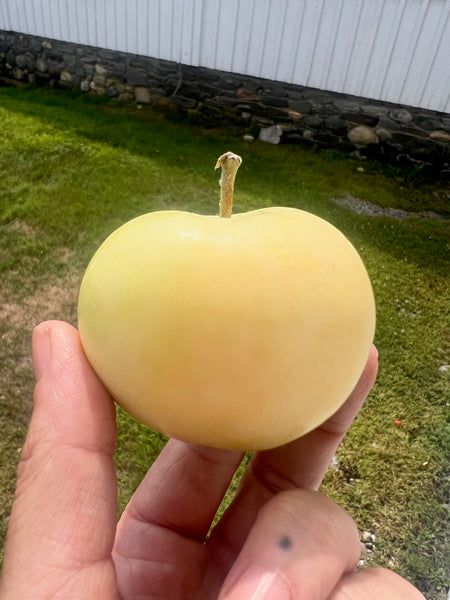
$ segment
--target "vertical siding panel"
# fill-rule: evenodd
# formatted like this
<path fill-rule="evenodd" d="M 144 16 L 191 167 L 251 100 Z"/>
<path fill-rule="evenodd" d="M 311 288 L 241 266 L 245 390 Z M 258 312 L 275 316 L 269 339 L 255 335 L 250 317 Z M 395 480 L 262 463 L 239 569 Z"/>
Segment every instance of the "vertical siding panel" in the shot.
<path fill-rule="evenodd" d="M 200 64 L 203 66 L 214 68 L 217 48 L 218 27 L 219 9 L 218 0 L 204 0 L 203 5 L 202 18 L 201 35 Z"/>
<path fill-rule="evenodd" d="M 30 9 L 29 8 L 30 18 L 30 22 L 31 30 L 34 34 L 38 30 L 36 21 L 35 6 L 35 1 L 32 0 L 29 5 Z"/>
<path fill-rule="evenodd" d="M 293 82 L 302 85 L 307 85 L 311 71 L 311 67 L 314 57 L 314 51 L 322 8 L 322 2 L 319 0 L 303 0 L 304 6 L 303 16 L 299 33 L 299 37 L 295 64 L 292 79 Z"/>
<path fill-rule="evenodd" d="M 4 30 L 8 30 L 9 29 L 7 15 L 6 17 L 7 4 L 6 2 L 3 6 L 0 2 L 0 28 Z"/>
<path fill-rule="evenodd" d="M 203 0 L 194 0 L 193 5 L 193 13 L 191 25 L 191 53 L 192 65 L 197 66 L 201 66 L 200 54 L 201 56 L 201 42 L 202 32 L 201 27 L 203 16 L 202 18 L 203 8 Z"/>
<path fill-rule="evenodd" d="M 93 46 L 97 46 L 96 23 L 96 7 L 97 3 L 96 0 L 84 0 L 85 4 L 84 6 L 85 24 L 87 44 Z"/>
<path fill-rule="evenodd" d="M 320 20 L 318 24 L 313 57 L 312 57 L 310 74 L 307 81 L 309 85 L 316 88 L 325 89 L 327 85 L 329 67 L 332 60 L 335 42 L 341 9 L 341 3 L 337 0 L 325 0 L 324 4 L 322 8 Z"/>
<path fill-rule="evenodd" d="M 117 0 L 104 0 L 104 5 L 103 9 L 105 17 L 104 18 L 104 27 L 103 31 L 104 35 L 104 41 L 102 47 L 108 48 L 112 48 L 116 47 L 118 49 L 116 26 L 116 6 Z"/>
<path fill-rule="evenodd" d="M 302 15 L 303 3 L 296 0 L 287 0 L 284 18 L 283 33 L 280 43 L 277 65 L 277 78 L 282 81 L 292 82 L 292 74 L 294 67 Z"/>
<path fill-rule="evenodd" d="M 95 27 L 96 47 L 104 47 L 105 43 L 105 38 L 106 18 L 105 13 L 103 7 L 104 0 L 94 0 L 95 12 L 94 14 L 95 18 Z M 88 0 L 91 2 L 93 0 Z"/>
<path fill-rule="evenodd" d="M 69 19 L 68 4 L 67 0 L 56 0 L 56 6 L 54 23 L 55 27 L 56 39 L 64 39 L 67 37 L 68 41 L 73 41 L 72 31 L 69 25 L 70 21 Z"/>
<path fill-rule="evenodd" d="M 106 17 L 105 16 L 103 8 L 103 4 L 104 0 L 94 0 L 95 12 L 95 24 L 96 46 L 99 47 L 104 47 L 105 41 L 105 36 L 104 34 Z"/>
<path fill-rule="evenodd" d="M 25 0 L 17 0 L 16 4 L 15 19 L 15 25 L 14 29 L 19 30 L 21 24 L 24 23 L 24 33 L 29 33 L 28 17 L 25 4 Z"/>
<path fill-rule="evenodd" d="M 257 76 L 261 76 L 261 58 L 263 54 L 266 34 L 270 0 L 256 0 L 256 4 L 249 32 L 249 42 L 247 59 L 246 64 L 246 72 L 251 75 Z"/>
<path fill-rule="evenodd" d="M 92 7 L 90 8 L 88 4 L 87 0 L 80 0 L 80 2 L 84 2 L 80 8 L 81 9 L 79 22 L 80 24 L 80 28 L 83 33 L 84 44 L 95 46 L 95 36 L 92 35 L 92 19 L 90 18 L 90 14 Z"/>
<path fill-rule="evenodd" d="M 9 0 L 6 0 L 6 1 L 3 7 L 2 16 L 2 29 L 6 30 L 10 30 L 12 29 L 9 9 Z"/>
<path fill-rule="evenodd" d="M 182 47 L 183 27 L 183 23 L 185 16 L 186 3 L 182 0 L 175 0 L 172 18 L 172 47 L 171 51 L 172 61 L 180 63 L 182 60 Z"/>
<path fill-rule="evenodd" d="M 235 42 L 237 33 L 237 24 L 239 5 L 239 0 L 229 0 L 226 2 L 219 2 L 219 7 L 217 29 L 217 34 L 216 61 L 217 69 L 230 72 L 233 68 Z"/>
<path fill-rule="evenodd" d="M 148 3 L 143 0 L 132 0 L 135 4 L 133 8 L 133 13 L 132 18 L 129 18 L 129 24 L 134 23 L 135 31 L 135 35 L 136 53 L 142 55 L 146 54 L 147 48 L 147 33 L 148 11 Z"/>
<path fill-rule="evenodd" d="M 135 54 L 139 54 L 137 25 L 136 0 L 120 0 L 120 9 L 118 15 L 118 28 L 123 30 L 123 46 L 126 52 Z"/>
<path fill-rule="evenodd" d="M 128 48 L 135 48 L 134 43 L 133 36 L 128 36 L 129 7 L 128 6 L 129 0 L 115 0 L 115 18 L 116 48 L 120 51 L 129 52 Z"/>
<path fill-rule="evenodd" d="M 333 89 L 329 87 L 330 72 L 332 68 L 333 60 L 335 56 L 341 29 L 342 21 L 342 17 L 344 10 L 344 0 L 339 0 L 339 6 L 337 6 L 336 20 L 332 37 L 330 50 L 328 62 L 326 69 L 326 73 L 324 85 L 324 89 Z"/>
<path fill-rule="evenodd" d="M 421 85 L 422 92 L 418 103 L 426 108 L 438 105 L 446 106 L 447 102 L 447 97 L 450 86 L 450 6 L 447 2 L 442 8 L 442 12 L 440 20 L 441 28 L 440 26 L 439 39 L 434 40 L 436 48 L 425 81 L 421 81 Z M 439 34 L 437 30 L 436 36 Z"/>
<path fill-rule="evenodd" d="M 167 60 L 171 60 L 172 42 L 172 22 L 173 0 L 160 0 L 159 21 L 159 52 L 158 57 Z"/>
<path fill-rule="evenodd" d="M 42 15 L 43 27 L 39 34 L 45 37 L 52 37 L 51 25 L 49 5 L 49 0 L 41 0 L 42 10 Z"/>
<path fill-rule="evenodd" d="M 445 21 L 443 22 L 443 14 L 444 10 L 448 10 L 448 3 L 436 2 L 431 1 L 429 4 L 419 33 L 407 79 L 406 79 L 402 98 L 402 102 L 406 104 L 412 104 L 420 102 L 420 98 L 422 94 L 419 90 L 423 89 L 440 40 L 442 31 L 445 25 Z"/>
<path fill-rule="evenodd" d="M 67 2 L 64 8 L 64 14 L 61 15 L 61 19 L 59 24 L 60 30 L 60 35 L 61 39 L 66 40 L 66 39 L 70 40 L 73 36 L 69 26 L 69 16 Z"/>
<path fill-rule="evenodd" d="M 302 34 L 303 26 L 305 19 L 306 8 L 307 4 L 306 0 L 301 0 L 300 5 L 298 9 L 299 22 L 298 29 L 295 33 L 295 53 L 293 56 L 293 64 L 291 74 L 289 81 L 295 83 L 297 82 L 297 66 L 300 60 L 301 45 L 303 37 Z"/>
<path fill-rule="evenodd" d="M 84 0 L 78 0 L 77 7 L 77 19 L 78 39 L 78 43 L 85 44 L 89 44 L 89 39 L 87 26 L 87 22 L 86 5 Z"/>
<path fill-rule="evenodd" d="M 384 75 L 388 69 L 398 33 L 400 28 L 404 12 L 406 0 L 400 0 L 397 4 L 393 5 L 390 3 L 386 4 L 378 22 L 377 32 L 375 37 L 373 51 L 368 62 L 361 92 L 364 97 L 380 96 L 383 85 Z"/>
<path fill-rule="evenodd" d="M 343 0 L 342 9 L 338 26 L 333 50 L 327 76 L 327 89 L 334 91 L 338 91 L 345 88 L 345 83 L 347 71 L 350 64 L 352 55 L 354 50 L 354 46 L 363 0 Z"/>
<path fill-rule="evenodd" d="M 193 6 L 193 0 L 185 0 L 183 4 L 183 11 L 180 26 L 181 31 L 180 36 L 180 43 L 179 62 L 185 64 L 192 64 L 192 24 L 194 7 Z"/>
<path fill-rule="evenodd" d="M 262 76 L 271 79 L 279 79 L 278 69 L 277 68 L 282 42 L 282 38 L 284 31 L 285 21 L 285 17 L 287 6 L 287 0 L 279 0 L 279 2 L 271 2 L 269 6 L 268 19 L 266 29 L 266 37 L 262 55 L 260 71 Z"/>
<path fill-rule="evenodd" d="M 38 32 L 45 32 L 47 28 L 47 24 L 45 20 L 45 9 L 44 4 L 45 4 L 44 0 L 39 0 L 39 6 L 37 12 L 37 22 Z"/>
<path fill-rule="evenodd" d="M 14 0 L 8 0 L 9 23 L 9 29 L 15 31 L 13 30 L 17 30 L 17 28 L 15 24 L 16 23 L 15 16 L 17 4 Z"/>
<path fill-rule="evenodd" d="M 148 12 L 147 23 L 146 54 L 153 57 L 160 57 L 160 21 L 159 0 L 149 0 L 149 8 Z"/>
<path fill-rule="evenodd" d="M 402 19 L 394 41 L 393 49 L 388 67 L 383 74 L 383 80 L 379 92 L 379 97 L 383 99 L 392 98 L 401 98 L 412 60 L 417 39 L 428 5 L 428 0 L 420 2 L 406 3 Z"/>
<path fill-rule="evenodd" d="M 371 55 L 376 33 L 378 20 L 379 19 L 382 6 L 382 0 L 370 0 L 370 2 L 365 1 L 362 5 L 362 10 L 359 21 L 349 65 L 346 78 L 346 93 L 360 95 L 363 86 L 367 65 Z"/>
<path fill-rule="evenodd" d="M 79 39 L 78 30 L 78 17 L 75 2 L 66 2 L 66 7 L 65 7 L 67 18 L 69 42 L 75 42 Z M 54 15 L 54 10 L 52 12 L 52 7 L 50 5 L 50 10 Z"/>
<path fill-rule="evenodd" d="M 249 52 L 250 38 L 250 30 L 253 18 L 254 0 L 241 0 L 238 6 L 235 41 L 233 54 L 232 67 L 232 72 L 243 73 L 247 73 L 247 60 Z"/>

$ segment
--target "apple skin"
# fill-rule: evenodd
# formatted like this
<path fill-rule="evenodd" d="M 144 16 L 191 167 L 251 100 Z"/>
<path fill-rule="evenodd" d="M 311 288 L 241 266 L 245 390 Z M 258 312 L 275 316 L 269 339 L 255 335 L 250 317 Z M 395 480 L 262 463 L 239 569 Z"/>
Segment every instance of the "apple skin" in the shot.
<path fill-rule="evenodd" d="M 341 406 L 357 383 L 368 358 L 375 330 L 375 304 L 370 280 L 358 253 L 338 229 L 318 217 L 298 209 L 277 207 L 262 209 L 225 218 L 174 211 L 153 212 L 134 219 L 113 232 L 92 258 L 81 285 L 78 308 L 79 329 L 83 348 L 92 366 L 117 403 L 139 421 L 171 437 L 203 445 L 228 449 L 263 450 L 284 444 L 319 426 Z"/>

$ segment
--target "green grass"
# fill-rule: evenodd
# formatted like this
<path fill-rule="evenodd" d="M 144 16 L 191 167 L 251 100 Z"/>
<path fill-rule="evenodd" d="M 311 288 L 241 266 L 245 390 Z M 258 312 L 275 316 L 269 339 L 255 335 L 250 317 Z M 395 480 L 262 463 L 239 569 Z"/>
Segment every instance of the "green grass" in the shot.
<path fill-rule="evenodd" d="M 381 205 L 415 211 L 431 210 L 450 216 L 446 191 L 428 182 L 416 185 L 369 162 L 362 163 L 334 152 L 322 152 L 293 147 L 243 143 L 236 132 L 206 131 L 179 118 L 178 114 L 160 115 L 149 109 L 138 110 L 58 91 L 0 88 L 0 337 L 0 457 L 0 542 L 4 537 L 14 489 L 15 471 L 29 416 L 33 383 L 29 343 L 32 327 L 41 320 L 56 317 L 76 323 L 76 303 L 79 282 L 87 262 L 102 240 L 122 222 L 150 210 L 178 208 L 209 214 L 218 212 L 218 175 L 213 169 L 217 157 L 231 148 L 245 159 L 237 177 L 234 212 L 280 204 L 306 209 L 331 221 L 351 239 L 363 258 L 373 283 L 378 309 L 376 342 L 380 353 L 380 370 L 377 384 L 339 453 L 339 468 L 329 471 L 323 489 L 350 510 L 360 527 L 376 534 L 375 548 L 367 563 L 391 566 L 419 586 L 429 600 L 444 600 L 448 583 L 449 532 L 448 528 L 450 435 L 450 372 L 439 371 L 441 365 L 450 363 L 450 221 L 361 216 L 336 205 L 331 199 L 349 195 Z M 121 509 L 162 446 L 165 438 L 142 427 L 119 410 L 119 441 L 116 459 L 119 483 L 119 502 Z"/>

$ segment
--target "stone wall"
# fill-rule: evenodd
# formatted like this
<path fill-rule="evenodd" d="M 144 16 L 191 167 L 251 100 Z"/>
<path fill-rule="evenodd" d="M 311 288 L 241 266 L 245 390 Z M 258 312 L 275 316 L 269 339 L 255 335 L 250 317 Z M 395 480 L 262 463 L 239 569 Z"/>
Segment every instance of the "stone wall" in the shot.
<path fill-rule="evenodd" d="M 256 138 L 271 143 L 315 144 L 321 147 L 338 149 L 356 156 L 372 158 L 388 163 L 427 171 L 434 176 L 448 177 L 450 173 L 450 115 L 294 85 L 203 68 L 186 66 L 171 62 L 0 30 L 0 77 L 35 84 L 77 88 L 86 93 L 105 95 L 124 101 L 176 107 L 209 127 L 223 126 L 230 123 L 239 128 L 249 141 Z"/>

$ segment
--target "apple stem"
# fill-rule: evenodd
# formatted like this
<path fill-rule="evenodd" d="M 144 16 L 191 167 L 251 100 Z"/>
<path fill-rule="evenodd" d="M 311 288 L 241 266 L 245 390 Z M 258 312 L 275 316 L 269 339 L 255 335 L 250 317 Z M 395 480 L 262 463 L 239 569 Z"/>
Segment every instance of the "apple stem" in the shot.
<path fill-rule="evenodd" d="M 237 171 L 242 162 L 241 157 L 231 152 L 227 152 L 218 158 L 215 169 L 221 167 L 222 169 L 221 177 L 219 183 L 221 189 L 219 209 L 219 216 L 223 218 L 230 218 L 232 213 L 234 183 Z"/>

